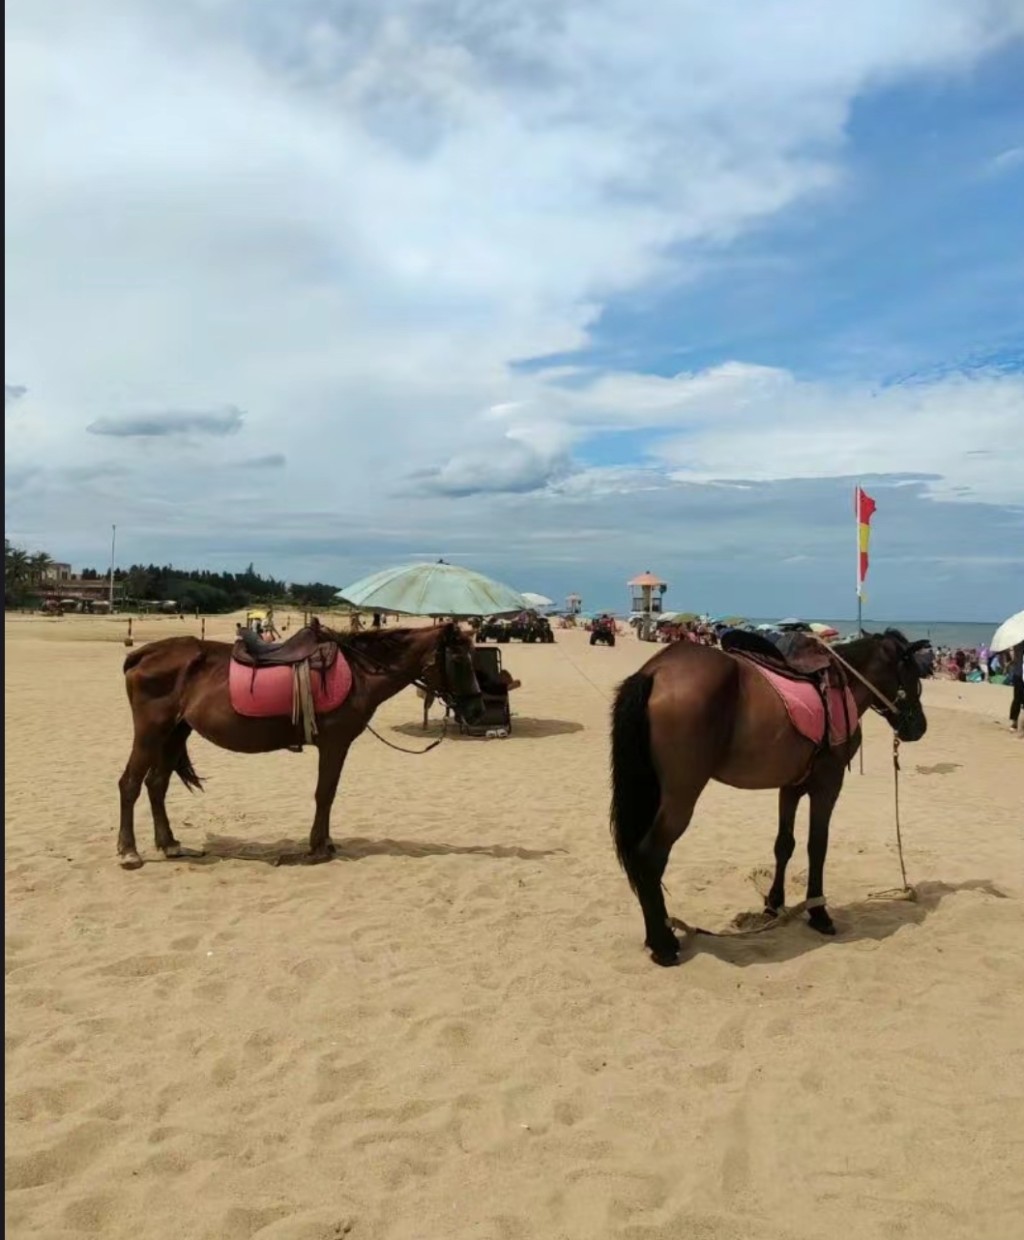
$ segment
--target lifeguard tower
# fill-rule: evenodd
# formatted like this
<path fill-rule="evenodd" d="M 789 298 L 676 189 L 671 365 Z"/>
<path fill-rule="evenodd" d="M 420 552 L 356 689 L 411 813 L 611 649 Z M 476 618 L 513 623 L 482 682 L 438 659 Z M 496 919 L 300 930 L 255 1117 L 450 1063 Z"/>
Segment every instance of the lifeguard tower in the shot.
<path fill-rule="evenodd" d="M 639 616 L 638 637 L 642 640 L 653 641 L 655 637 L 656 619 L 663 611 L 663 599 L 668 587 L 667 583 L 657 577 L 648 570 L 628 581 L 631 593 L 631 615 Z"/>
<path fill-rule="evenodd" d="M 573 616 L 579 615 L 582 609 L 582 597 L 577 594 L 569 594 L 566 599 L 566 614 Z"/>

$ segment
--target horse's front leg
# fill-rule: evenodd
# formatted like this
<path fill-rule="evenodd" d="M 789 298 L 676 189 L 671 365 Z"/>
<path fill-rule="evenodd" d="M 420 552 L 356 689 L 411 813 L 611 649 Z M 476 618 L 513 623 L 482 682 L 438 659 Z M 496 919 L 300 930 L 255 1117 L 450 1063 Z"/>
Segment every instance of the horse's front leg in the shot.
<path fill-rule="evenodd" d="M 810 792 L 810 825 L 808 843 L 809 870 L 807 892 L 808 901 L 822 901 L 808 910 L 808 920 L 811 927 L 822 934 L 831 936 L 836 934 L 836 928 L 826 909 L 824 901 L 823 877 L 829 839 L 830 820 L 843 780 L 843 768 L 839 765 L 837 775 L 828 774 L 823 783 Z"/>
<path fill-rule="evenodd" d="M 308 860 L 314 862 L 327 860 L 334 855 L 335 848 L 330 836 L 330 816 L 350 742 L 333 740 L 328 736 L 321 741 L 318 753 L 318 778 L 315 796 L 316 809 L 309 842 Z"/>
<path fill-rule="evenodd" d="M 765 901 L 765 909 L 772 916 L 776 915 L 785 907 L 785 879 L 787 866 L 795 847 L 794 829 L 796 815 L 799 803 L 806 790 L 802 787 L 785 787 L 779 790 L 779 803 L 778 830 L 774 848 L 776 865 L 773 883 Z"/>

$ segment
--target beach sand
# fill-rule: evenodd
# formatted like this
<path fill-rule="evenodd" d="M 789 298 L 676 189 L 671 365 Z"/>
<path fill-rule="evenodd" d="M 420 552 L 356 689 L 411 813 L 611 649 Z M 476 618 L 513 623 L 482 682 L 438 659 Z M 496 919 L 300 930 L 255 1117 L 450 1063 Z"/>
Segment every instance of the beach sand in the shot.
<path fill-rule="evenodd" d="M 826 887 L 840 936 L 826 941 L 796 922 L 751 939 L 696 939 L 678 970 L 658 970 L 643 953 L 640 911 L 615 863 L 607 830 L 607 701 L 615 683 L 654 651 L 628 636 L 612 651 L 559 631 L 555 646 L 504 647 L 505 664 L 524 684 L 513 696 L 514 732 L 507 740 L 451 739 L 427 757 L 402 756 L 365 735 L 353 749 L 333 818 L 340 859 L 316 868 L 268 863 L 302 848 L 311 823 L 315 753 L 236 757 L 193 739 L 192 760 L 209 785 L 201 797 L 173 785 L 168 806 L 179 838 L 209 851 L 204 863 L 156 861 L 131 874 L 116 866 L 117 779 L 129 749 L 130 721 L 121 675 L 123 620 L 9 618 L 6 627 L 6 1217 L 11 1236 L 226 1240 L 560 1240 L 810 1240 L 833 1234 L 860 1240 L 1006 1240 L 1020 1233 L 1024 1177 L 1024 745 L 1005 728 L 1008 690 L 980 685 L 928 684 L 929 736 L 903 750 L 902 821 L 914 902 L 868 897 L 900 883 L 893 831 L 890 732 L 875 715 L 867 723 L 865 774 L 851 773 L 834 818 Z M 760 904 L 752 874 L 771 863 L 775 796 L 709 787 L 666 875 L 672 912 L 714 929 Z M 409 690 L 383 708 L 377 726 L 395 743 L 421 745 L 420 703 Z M 194 620 L 148 619 L 138 637 L 198 630 Z M 154 858 L 146 796 L 138 807 L 139 845 Z M 801 898 L 802 816 L 789 900 Z M 234 622 L 220 617 L 209 634 L 228 637 Z"/>

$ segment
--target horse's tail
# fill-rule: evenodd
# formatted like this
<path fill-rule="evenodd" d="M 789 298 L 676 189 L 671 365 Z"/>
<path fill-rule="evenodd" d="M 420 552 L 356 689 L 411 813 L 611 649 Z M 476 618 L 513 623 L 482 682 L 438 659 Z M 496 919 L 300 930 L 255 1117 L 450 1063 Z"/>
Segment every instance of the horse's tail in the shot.
<path fill-rule="evenodd" d="M 183 690 L 188 676 L 202 661 L 204 651 L 196 638 L 174 637 L 133 650 L 126 657 L 123 664 L 129 700 L 138 728 L 139 710 L 155 697 L 162 699 L 175 698 L 177 708 L 181 710 Z M 192 731 L 190 724 L 181 717 L 163 742 L 175 751 L 174 771 L 189 790 L 203 791 L 203 781 L 194 769 L 187 750 L 187 741 Z M 181 651 L 188 648 L 189 642 L 193 648 L 185 658 L 181 659 Z M 151 661 L 144 667 L 140 667 L 146 659 Z"/>
<path fill-rule="evenodd" d="M 660 781 L 652 760 L 648 708 L 653 682 L 651 675 L 639 672 L 625 679 L 617 690 L 612 713 L 612 791 L 611 814 L 612 833 L 617 855 L 633 890 L 637 889 L 637 850 L 653 824 L 661 799 Z"/>
<path fill-rule="evenodd" d="M 185 737 L 181 744 L 178 758 L 175 765 L 175 772 L 190 792 L 194 790 L 202 792 L 204 790 L 203 781 L 198 775 L 193 766 L 187 750 L 187 737 L 192 729 L 187 725 L 178 725 L 186 728 Z"/>

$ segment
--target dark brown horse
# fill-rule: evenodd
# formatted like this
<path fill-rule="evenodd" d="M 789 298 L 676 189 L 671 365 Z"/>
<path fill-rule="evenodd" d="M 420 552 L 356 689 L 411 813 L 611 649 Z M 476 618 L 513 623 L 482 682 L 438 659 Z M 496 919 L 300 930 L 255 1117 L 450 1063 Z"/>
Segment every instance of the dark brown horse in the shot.
<path fill-rule="evenodd" d="M 120 782 L 120 827 L 117 848 L 123 868 L 134 869 L 142 865 L 135 842 L 134 807 L 145 781 L 153 815 L 156 847 L 169 857 L 184 854 L 171 830 L 164 802 L 174 772 L 190 790 L 203 788 L 187 753 L 187 741 L 193 731 L 222 748 L 241 753 L 264 753 L 302 745 L 303 727 L 289 718 L 250 718 L 235 713 L 228 694 L 232 645 L 189 637 L 174 637 L 154 642 L 130 653 L 123 664 L 133 717 L 135 740 Z M 352 689 L 338 710 L 317 716 L 318 778 L 315 796 L 316 809 L 309 844 L 309 861 L 326 860 L 335 851 L 330 836 L 330 813 L 350 745 L 369 723 L 379 705 L 413 683 L 456 701 L 466 717 L 479 716 L 482 703 L 472 660 L 473 641 L 453 623 L 426 628 L 379 630 L 345 636 L 317 625 L 314 641 L 334 643 L 349 661 L 352 677 Z"/>
<path fill-rule="evenodd" d="M 898 631 L 889 630 L 835 647 L 835 651 L 853 674 L 848 678 L 858 714 L 849 739 L 839 747 L 816 746 L 793 728 L 782 700 L 758 669 L 745 659 L 712 648 L 686 643 L 670 644 L 620 685 L 612 711 L 612 831 L 618 857 L 643 910 L 647 945 L 656 964 L 671 965 L 678 961 L 679 944 L 668 918 L 661 884 L 672 846 L 686 830 L 703 789 L 711 779 L 741 789 L 780 788 L 775 878 L 765 904 L 771 914 L 784 907 L 786 867 L 794 849 L 794 825 L 798 804 L 805 794 L 810 802 L 808 901 L 810 925 L 822 934 L 835 934 L 835 927 L 824 906 L 823 879 L 830 820 L 849 762 L 861 744 L 860 718 L 869 707 L 880 711 L 902 741 L 918 741 L 926 730 L 915 651 L 928 643 L 909 643 Z"/>

